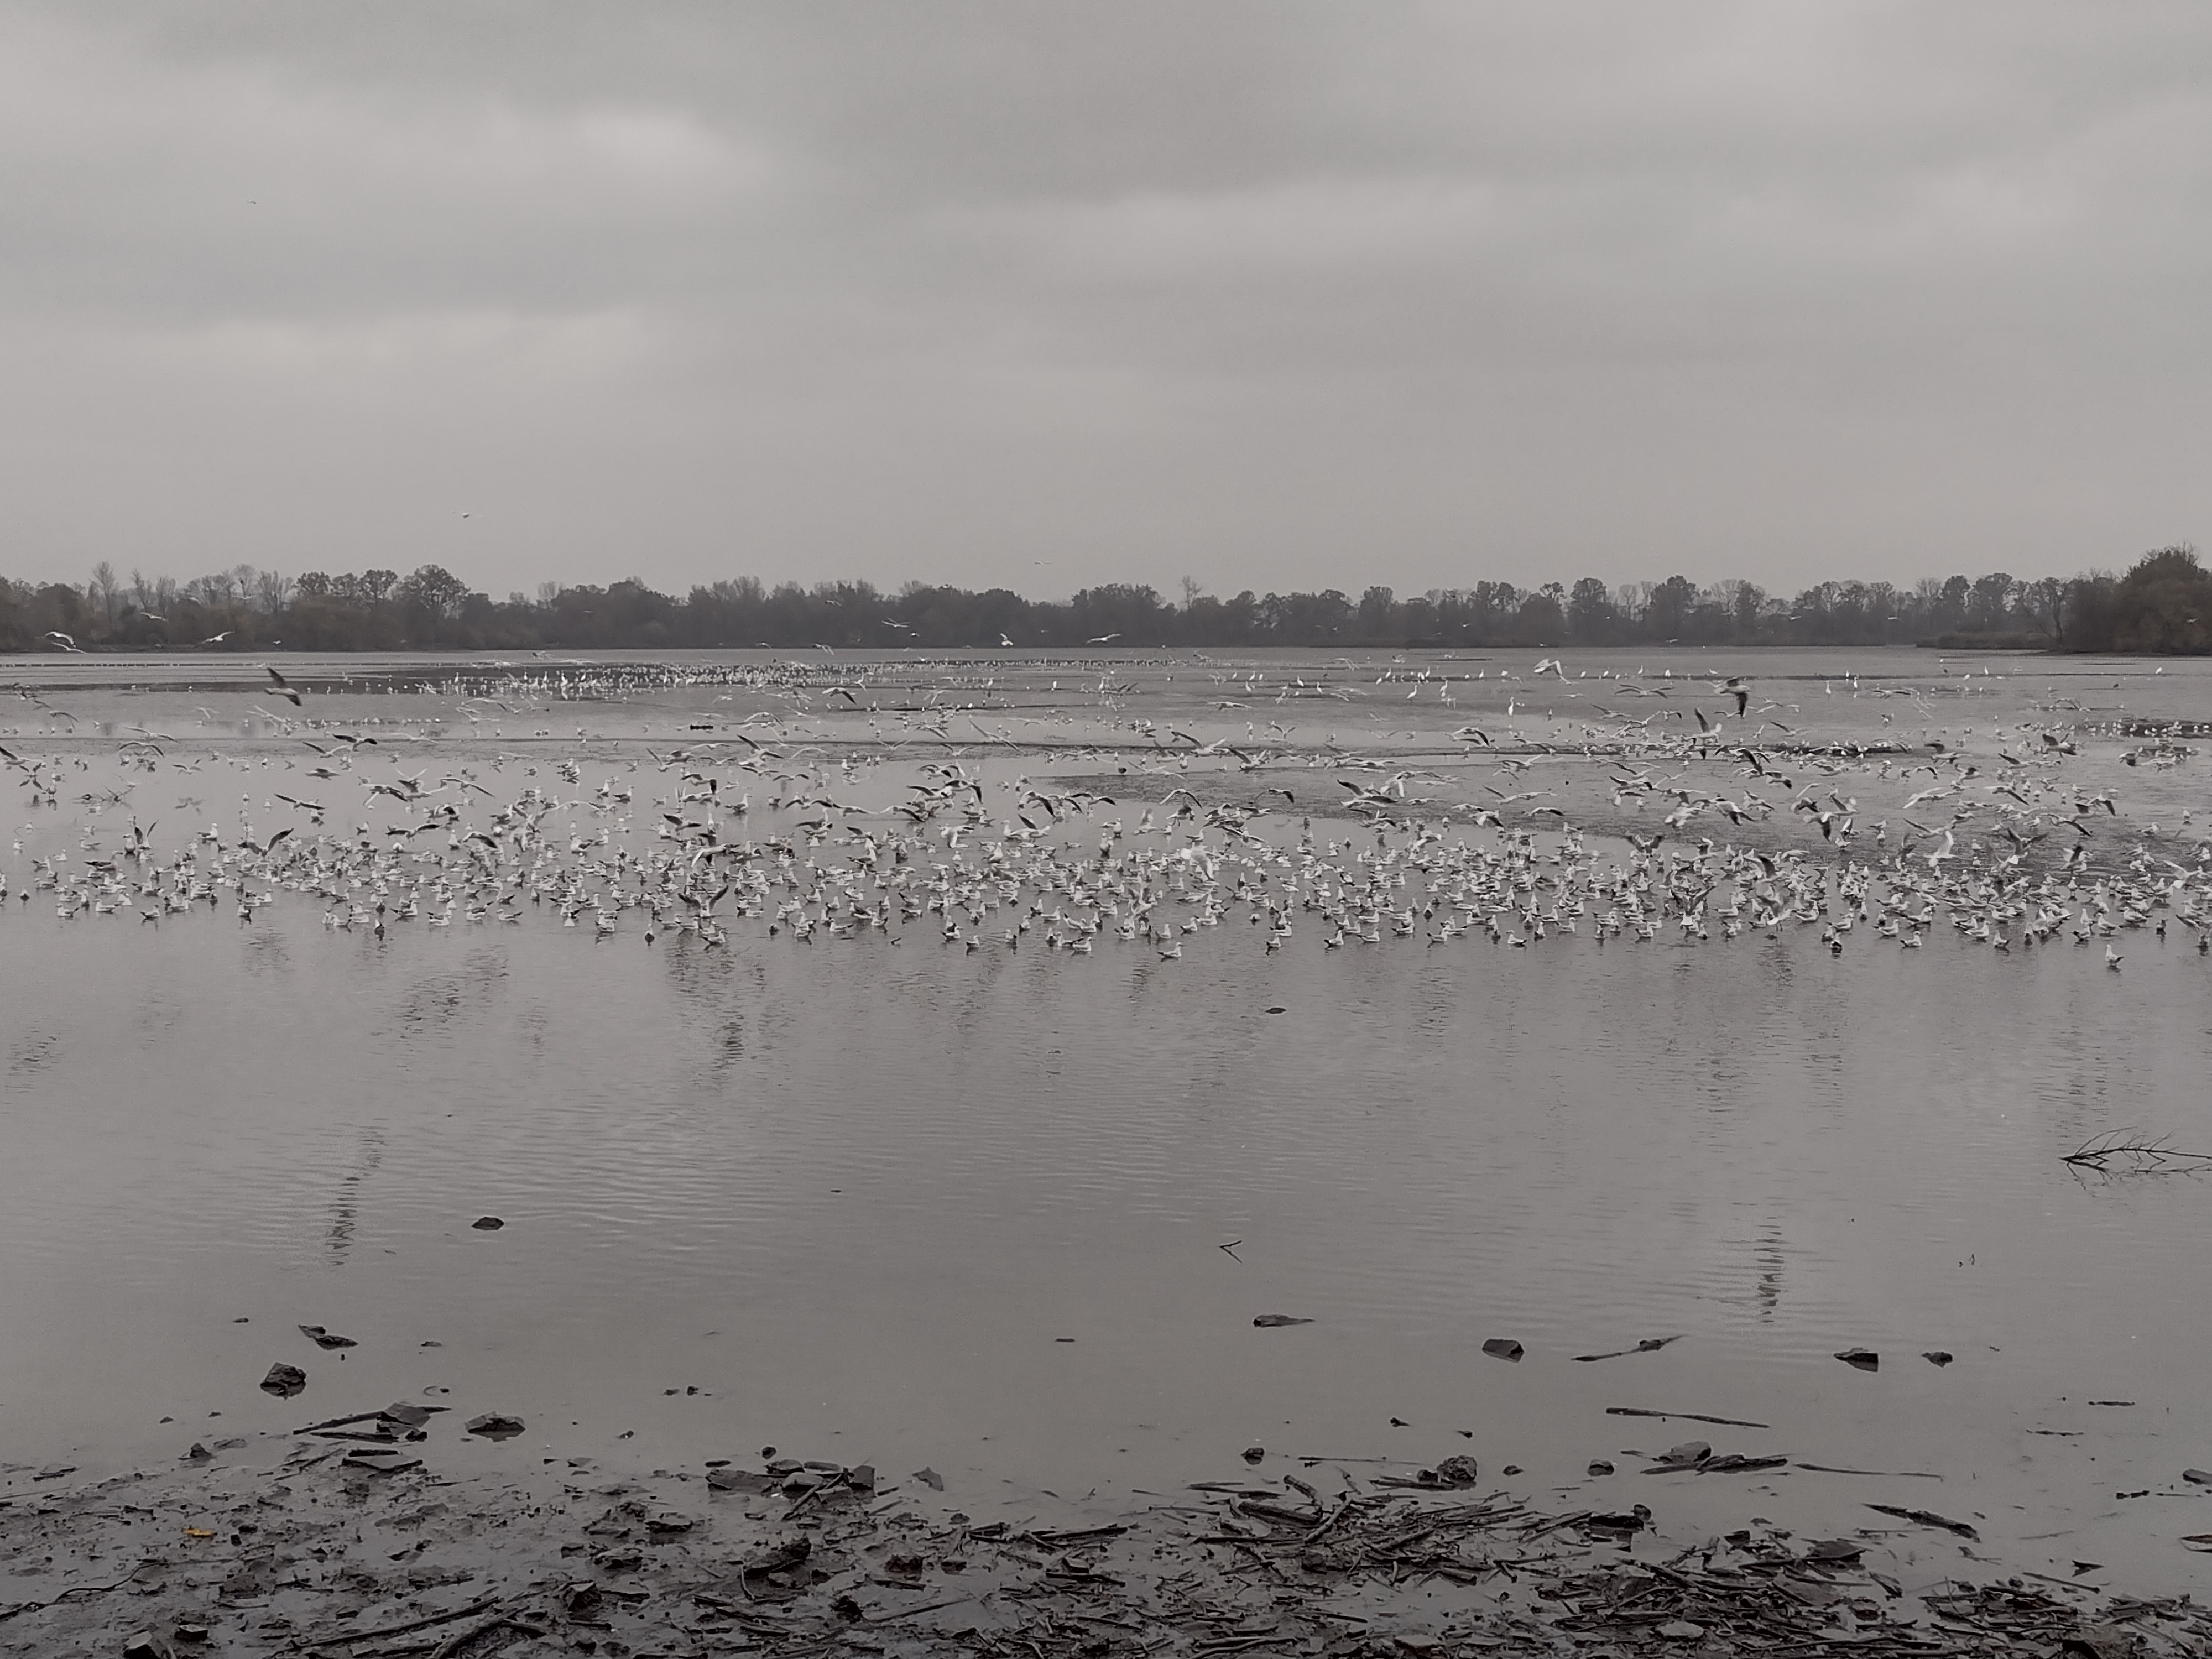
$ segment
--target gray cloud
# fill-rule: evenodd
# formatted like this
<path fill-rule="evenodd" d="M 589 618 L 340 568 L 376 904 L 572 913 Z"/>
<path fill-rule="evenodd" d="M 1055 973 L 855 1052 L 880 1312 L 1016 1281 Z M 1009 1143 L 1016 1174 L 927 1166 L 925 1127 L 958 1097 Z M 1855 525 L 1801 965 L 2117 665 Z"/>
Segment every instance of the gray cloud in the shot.
<path fill-rule="evenodd" d="M 1113 578 L 1236 586 L 1742 574 L 1781 588 L 1826 575 L 2070 570 L 2199 533 L 2212 221 L 2212 21 L 2189 6 L 1808 6 L 844 5 L 11 9 L 0 21 L 0 316 L 13 529 L 0 570 L 76 578 L 93 558 L 179 573 L 244 560 L 289 570 L 441 561 L 487 589 L 636 574 L 668 586 L 734 574 L 1000 581 L 1040 594 Z"/>

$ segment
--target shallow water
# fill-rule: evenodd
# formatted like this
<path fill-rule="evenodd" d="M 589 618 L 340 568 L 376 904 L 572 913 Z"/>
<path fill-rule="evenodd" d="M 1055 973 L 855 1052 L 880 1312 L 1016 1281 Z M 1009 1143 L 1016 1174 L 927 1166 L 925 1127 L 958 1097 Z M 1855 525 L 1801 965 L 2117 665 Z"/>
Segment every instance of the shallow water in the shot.
<path fill-rule="evenodd" d="M 242 924 L 228 902 L 149 925 L 128 909 L 63 920 L 45 893 L 0 919 L 6 1000 L 0 1078 L 0 1443 L 9 1459 L 123 1462 L 208 1431 L 274 1430 L 441 1387 L 466 1408 L 519 1411 L 542 1454 L 611 1452 L 626 1430 L 647 1462 L 783 1449 L 939 1470 L 976 1491 L 1170 1486 L 1238 1468 L 1237 1449 L 1430 1461 L 1467 1450 L 1517 1489 L 1576 1486 L 1597 1456 L 1625 1473 L 1586 1485 L 1592 1505 L 1648 1502 L 1680 1537 L 1753 1515 L 1849 1529 L 1863 1498 L 1978 1517 L 1990 1551 L 2033 1567 L 2169 1591 L 2204 1577 L 2178 1536 L 2212 1529 L 2212 1498 L 2178 1477 L 2212 1461 L 2206 1182 L 2176 1174 L 2098 1178 L 2060 1162 L 2093 1136 L 2131 1127 L 2207 1150 L 2211 968 L 2186 928 L 2127 933 L 2122 971 L 2065 939 L 2002 956 L 1941 925 L 1915 952 L 1859 934 L 1833 956 L 1808 926 L 1709 941 L 1403 939 L 1330 951 L 1310 922 L 1273 952 L 1242 911 L 1183 939 L 1181 959 L 1102 938 L 1094 955 L 945 945 L 933 921 L 805 941 L 733 921 L 723 950 L 629 921 L 605 940 L 538 905 L 517 923 L 334 930 L 313 896 L 285 893 Z M 2207 717 L 2212 665 L 1973 660 L 1865 653 L 1567 658 L 1568 683 L 1530 681 L 1531 657 L 1259 656 L 911 666 L 872 710 L 722 686 L 574 698 L 548 679 L 462 708 L 477 683 L 380 694 L 385 663 L 300 663 L 315 726 L 287 730 L 247 664 L 38 660 L 20 672 L 43 701 L 0 721 L 0 744 L 68 768 L 58 806 L 19 809 L 8 887 L 25 891 L 33 856 L 112 853 L 133 813 L 164 847 L 198 825 L 312 828 L 273 796 L 318 791 L 332 834 L 408 821 L 362 780 L 466 767 L 490 793 L 457 792 L 471 820 L 531 781 L 574 803 L 625 781 L 627 807 L 555 816 L 649 846 L 673 742 L 747 757 L 737 723 L 776 753 L 863 763 L 834 793 L 879 806 L 949 750 L 984 780 L 1119 779 L 1070 841 L 1155 809 L 1178 783 L 1254 793 L 1236 758 L 1176 761 L 1168 728 L 1275 751 L 1267 779 L 1304 798 L 1249 827 L 1281 847 L 1358 754 L 1432 764 L 1471 720 L 1565 750 L 1606 690 L 1579 676 L 1752 672 L 1794 740 L 1940 742 L 1985 756 L 2072 732 L 2066 787 L 2116 794 L 2100 851 L 2193 860 L 2201 763 L 2121 765 L 2145 739 L 2092 729 L 2120 719 Z M 1599 802 L 1625 762 L 1529 749 L 1530 775 L 1453 763 L 1435 798 L 1479 805 L 1555 773 L 1565 800 Z M 1833 1466 L 1942 1476 L 1638 1477 L 1632 1457 L 1686 1439 Z M 1806 779 L 1889 815 L 1913 788 L 1866 759 Z M 771 836 L 813 814 L 753 774 L 744 833 Z M 343 778 L 302 781 L 332 730 L 382 734 Z M 1766 1430 L 1607 1417 L 1611 1405 L 1752 1419 Z M 307 1366 L 305 1397 L 272 1401 L 252 1386 L 273 1359 Z M 1826 855 L 1809 817 L 1783 813 L 1765 832 Z M 342 1360 L 295 1334 L 304 1322 L 358 1338 Z M 1580 1364 L 1572 1357 L 1680 1335 L 1662 1351 Z M 150 771 L 118 747 L 141 731 L 162 744 Z M 1316 818 L 1317 839 L 1373 838 L 1348 820 Z M 1861 1345 L 1883 1356 L 1872 1375 L 1832 1357 Z M 1526 1345 L 1518 1364 L 1481 1353 L 1492 1336 Z"/>

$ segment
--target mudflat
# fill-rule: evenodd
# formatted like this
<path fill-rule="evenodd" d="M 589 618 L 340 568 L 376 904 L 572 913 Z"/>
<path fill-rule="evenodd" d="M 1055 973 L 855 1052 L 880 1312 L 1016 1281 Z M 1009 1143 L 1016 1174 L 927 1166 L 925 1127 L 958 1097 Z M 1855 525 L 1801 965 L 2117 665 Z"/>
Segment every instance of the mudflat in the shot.
<path fill-rule="evenodd" d="M 178 1463 L 77 1483 L 65 1472 L 0 1507 L 0 1651 L 165 1659 L 190 1653 L 374 1659 L 509 1653 L 651 1656 L 981 1653 L 1005 1656 L 1728 1653 L 1932 1655 L 2198 1653 L 2212 1643 L 2212 1614 L 2186 1596 L 2136 1598 L 2008 1566 L 1976 1551 L 1972 1524 L 1929 1511 L 1838 1517 L 1845 1531 L 1810 1538 L 1757 1521 L 1684 1546 L 1658 1540 L 1648 1507 L 1551 1508 L 1483 1481 L 1470 1458 L 1419 1471 L 1312 1459 L 1169 1493 L 966 1495 L 927 1468 L 902 1475 L 787 1455 L 611 1476 L 586 1459 L 528 1459 L 510 1473 L 448 1473 L 431 1431 L 380 1419 L 388 1433 L 355 1426 L 215 1450 L 200 1442 Z"/>

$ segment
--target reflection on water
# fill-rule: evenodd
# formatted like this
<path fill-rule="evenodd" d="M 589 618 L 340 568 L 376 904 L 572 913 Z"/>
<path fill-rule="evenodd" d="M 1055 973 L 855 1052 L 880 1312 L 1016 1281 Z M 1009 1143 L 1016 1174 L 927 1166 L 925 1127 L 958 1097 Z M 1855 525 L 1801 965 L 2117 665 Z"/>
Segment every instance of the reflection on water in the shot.
<path fill-rule="evenodd" d="M 732 927 L 726 948 L 564 927 L 549 906 L 514 924 L 333 931 L 312 898 L 289 895 L 240 924 L 228 907 L 153 924 L 15 904 L 0 926 L 9 996 L 0 1218 L 0 1420 L 12 1445 L 125 1456 L 173 1449 L 158 1419 L 207 1413 L 275 1430 L 297 1415 L 252 1386 L 272 1359 L 298 1361 L 333 1413 L 438 1384 L 474 1408 L 523 1409 L 549 1445 L 602 1451 L 625 1428 L 672 1456 L 800 1444 L 1040 1481 L 1176 1482 L 1245 1445 L 1431 1460 L 1461 1449 L 1566 1485 L 1594 1458 L 1684 1436 L 1604 1414 L 1608 1405 L 1705 1412 L 1772 1425 L 1715 1444 L 1849 1468 L 1925 1468 L 2024 1556 L 2100 1547 L 2171 1588 L 2195 1511 L 2112 1500 L 2212 1461 L 2201 1182 L 2077 1178 L 2058 1159 L 2091 1136 L 2130 1125 L 2204 1142 L 2207 968 L 2183 937 L 2131 933 L 2125 974 L 2063 942 L 2004 957 L 1936 928 L 1922 951 L 1825 950 L 1811 927 L 1723 942 L 1399 945 L 1328 951 L 1310 928 L 1273 951 L 1238 916 L 1183 938 L 1180 959 L 1103 945 L 1093 957 L 945 945 L 933 921 L 844 939 Z M 1856 1498 L 1796 1474 L 1759 1492 L 1668 1498 L 1777 1515 Z M 665 781 L 613 747 L 580 768 L 569 794 L 623 779 L 647 823 Z M 297 1350 L 295 1323 L 328 1324 L 362 1340 L 343 1363 Z M 282 787 L 254 753 L 249 781 L 188 781 L 206 799 Z M 62 808 L 33 833 L 70 847 L 92 821 Z M 1679 1334 L 1663 1350 L 1590 1365 L 1571 1358 Z M 1133 778 L 1117 810 L 1131 821 L 1170 786 Z M 1871 1376 L 1832 1358 L 1862 1344 L 1883 1354 Z M 1527 1345 L 1517 1366 L 1481 1354 L 1501 1334 Z M 874 786 L 895 794 L 913 763 L 892 758 Z M 1015 756 L 987 762 L 994 778 L 1046 764 Z M 142 724 L 191 719 L 153 697 Z M 1267 1310 L 1315 1322 L 1255 1330 Z"/>
<path fill-rule="evenodd" d="M 333 1265 L 342 1265 L 348 1258 L 353 1242 L 359 1212 L 362 1183 L 380 1165 L 383 1144 L 382 1133 L 373 1129 L 362 1132 L 355 1168 L 339 1179 L 337 1193 L 331 1203 L 326 1244 Z"/>

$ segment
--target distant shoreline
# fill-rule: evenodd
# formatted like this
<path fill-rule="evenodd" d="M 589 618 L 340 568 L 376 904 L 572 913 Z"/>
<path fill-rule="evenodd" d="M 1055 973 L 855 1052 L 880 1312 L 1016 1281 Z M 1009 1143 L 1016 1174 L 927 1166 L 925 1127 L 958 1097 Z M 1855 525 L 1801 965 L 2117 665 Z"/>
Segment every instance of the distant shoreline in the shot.
<path fill-rule="evenodd" d="M 87 586 L 0 581 L 0 649 L 233 651 L 808 649 L 1168 647 L 1410 650 L 1934 646 L 1936 649 L 2212 653 L 2212 579 L 2191 548 L 2176 545 L 2143 556 L 2127 573 L 2024 580 L 2002 572 L 1915 584 L 1826 580 L 1789 599 L 1741 580 L 1699 586 L 1681 576 L 1613 586 L 1593 576 L 1524 589 L 1501 580 L 1401 596 L 1388 586 L 1215 596 L 1187 578 L 1179 604 L 1146 583 L 1109 582 L 1079 589 L 1066 599 L 1034 599 L 1000 586 L 978 591 L 913 580 L 890 592 L 858 580 L 769 586 L 751 576 L 696 585 L 678 597 L 631 579 L 603 586 L 550 584 L 497 601 L 441 567 L 289 576 L 244 566 L 182 583 L 98 566 Z"/>

